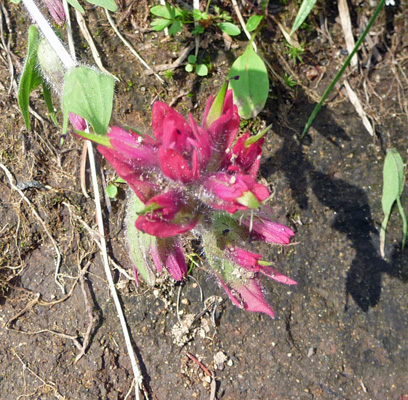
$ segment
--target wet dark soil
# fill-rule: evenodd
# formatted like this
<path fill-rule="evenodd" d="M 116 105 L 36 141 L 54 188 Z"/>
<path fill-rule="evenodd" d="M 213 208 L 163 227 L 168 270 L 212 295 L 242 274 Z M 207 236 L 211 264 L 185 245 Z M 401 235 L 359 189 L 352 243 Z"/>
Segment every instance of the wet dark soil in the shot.
<path fill-rule="evenodd" d="M 185 353 L 191 353 L 216 375 L 217 399 L 231 400 L 302 399 L 398 400 L 408 396 L 408 250 L 401 251 L 402 224 L 397 212 L 391 216 L 383 259 L 379 250 L 379 231 L 382 218 L 382 167 L 387 147 L 396 147 L 407 160 L 407 124 L 408 4 L 405 0 L 379 17 L 373 30 L 382 57 L 369 67 L 347 74 L 375 127 L 375 135 L 371 137 L 340 87 L 336 89 L 302 142 L 298 138 L 315 104 L 311 95 L 320 96 L 344 60 L 339 50 L 345 46 L 340 26 L 330 3 L 318 7 L 321 14 L 326 17 L 330 40 L 312 29 L 298 35 L 307 44 L 303 62 L 294 67 L 285 52 L 278 29 L 270 20 L 260 36 L 260 49 L 278 76 L 294 72 L 302 84 L 290 89 L 271 73 L 273 85 L 266 109 L 246 129 L 272 123 L 260 173 L 276 194 L 270 203 L 278 220 L 296 231 L 295 243 L 284 248 L 263 246 L 260 250 L 299 285 L 290 287 L 263 280 L 267 296 L 277 315 L 274 321 L 265 315 L 246 312 L 232 305 L 203 266 L 193 268 L 192 278 L 180 285 L 165 277 L 151 290 L 142 281 L 140 287 L 115 268 L 114 276 L 142 372 L 148 399 L 210 399 L 211 379 Z M 26 132 L 11 85 L 9 65 L 3 48 L 0 70 L 0 133 L 2 140 L 0 162 L 10 170 L 18 183 L 36 180 L 43 186 L 23 191 L 48 227 L 62 254 L 62 271 L 67 297 L 54 282 L 55 251 L 41 224 L 0 171 L 0 272 L 1 276 L 0 299 L 0 398 L 5 399 L 133 399 L 131 366 L 104 273 L 99 251 L 82 221 L 96 230 L 93 200 L 82 195 L 79 176 L 82 143 L 70 135 L 59 148 L 59 129 L 52 125 L 38 95 L 31 104 L 44 120 L 33 119 L 33 132 Z M 102 12 L 88 8 L 86 16 L 106 68 L 121 79 L 116 86 L 114 120 L 148 131 L 151 103 L 158 98 L 173 104 L 185 115 L 192 110 L 198 120 L 209 94 L 218 91 L 234 58 L 244 50 L 244 38 L 227 51 L 220 33 L 213 30 L 204 39 L 211 44 L 199 51 L 211 59 L 213 69 L 208 77 L 201 78 L 178 67 L 163 85 L 147 74 L 110 29 Z M 120 27 L 150 65 L 172 62 L 193 39 L 186 31 L 173 40 L 148 30 L 147 2 L 134 2 Z M 132 277 L 133 272 L 125 250 L 123 230 L 125 188 L 121 186 L 118 199 L 105 209 L 110 257 Z M 19 74 L 24 59 L 28 19 L 20 6 L 6 3 L 13 32 L 10 45 L 15 72 Z M 371 16 L 373 9 L 369 4 L 350 4 L 356 28 L 362 16 Z M 85 355 L 75 364 L 76 355 L 92 317 L 90 341 Z M 92 63 L 86 42 L 77 35 L 78 56 Z M 180 324 L 208 307 L 207 311 L 188 330 L 180 333 Z M 100 157 L 97 161 L 108 183 L 116 176 Z M 291 15 L 293 4 L 279 9 L 283 18 Z M 84 267 L 88 268 L 83 285 L 76 279 Z M 360 55 L 365 64 L 373 53 L 366 49 Z M 318 11 L 308 24 L 320 27 Z M 312 69 L 321 75 L 309 80 Z"/>

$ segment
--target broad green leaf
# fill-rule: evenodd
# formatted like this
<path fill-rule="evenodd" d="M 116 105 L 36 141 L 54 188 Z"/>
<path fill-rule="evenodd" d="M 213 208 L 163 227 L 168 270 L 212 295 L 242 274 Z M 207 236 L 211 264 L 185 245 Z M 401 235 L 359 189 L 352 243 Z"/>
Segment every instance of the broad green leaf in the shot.
<path fill-rule="evenodd" d="M 164 5 L 166 6 L 161 5 L 155 6 L 150 9 L 150 13 L 156 16 L 158 16 L 167 19 L 174 19 L 174 12 L 169 4 Z"/>
<path fill-rule="evenodd" d="M 101 135 L 106 134 L 111 116 L 113 104 L 114 84 L 114 78 L 108 75 L 96 72 L 95 70 L 85 67 L 78 67 L 68 71 L 65 75 L 65 81 L 64 90 L 62 98 L 62 105 L 64 122 L 63 123 L 63 135 L 67 130 L 69 111 L 84 118 L 92 127 L 95 133 Z"/>
<path fill-rule="evenodd" d="M 397 150 L 392 148 L 388 150 L 385 158 L 383 172 L 383 185 L 382 206 L 384 215 L 384 219 L 381 226 L 380 239 L 380 248 L 381 254 L 384 258 L 385 235 L 386 230 L 393 205 L 397 200 L 400 213 L 403 220 L 403 237 L 402 248 L 405 244 L 406 234 L 407 233 L 406 220 L 404 212 L 400 204 L 400 197 L 402 193 L 404 184 L 404 173 L 405 173 L 403 161 Z"/>
<path fill-rule="evenodd" d="M 119 177 L 117 178 L 116 178 L 114 182 L 117 183 L 125 184 L 126 182 L 125 180 Z"/>
<path fill-rule="evenodd" d="M 108 186 L 107 184 L 106 191 L 107 195 L 111 198 L 115 198 L 117 196 L 118 190 L 116 186 L 112 183 L 111 182 Z"/>
<path fill-rule="evenodd" d="M 196 21 L 200 21 L 202 18 L 202 12 L 200 10 L 194 9 L 192 15 L 193 15 L 193 19 Z"/>
<path fill-rule="evenodd" d="M 83 8 L 77 0 L 67 0 L 68 3 L 80 12 L 82 13 L 86 13 L 85 12 Z"/>
<path fill-rule="evenodd" d="M 176 22 L 172 23 L 169 29 L 169 35 L 174 35 L 181 31 L 182 29 L 182 25 L 181 21 L 174 21 Z"/>
<path fill-rule="evenodd" d="M 189 73 L 193 72 L 194 68 L 195 67 L 191 64 L 187 64 L 185 67 L 185 71 Z"/>
<path fill-rule="evenodd" d="M 100 6 L 110 11 L 115 12 L 116 12 L 118 8 L 114 0 L 87 0 L 89 3 L 94 4 L 98 6 Z"/>
<path fill-rule="evenodd" d="M 200 64 L 196 66 L 196 74 L 199 76 L 207 76 L 208 74 L 208 67 L 204 64 Z"/>
<path fill-rule="evenodd" d="M 52 101 L 52 98 L 51 91 L 48 85 L 44 82 L 43 83 L 43 93 L 45 102 L 47 106 L 48 111 L 53 122 L 58 128 L 59 126 L 59 125 L 54 109 Z"/>
<path fill-rule="evenodd" d="M 316 0 L 303 0 L 303 1 L 298 12 L 290 34 L 291 35 L 300 27 L 307 17 L 312 10 L 316 2 Z"/>
<path fill-rule="evenodd" d="M 253 118 L 263 109 L 268 97 L 269 87 L 269 83 L 268 74 L 263 60 L 256 54 L 251 45 L 248 45 L 244 53 L 238 57 L 232 66 L 228 77 L 231 78 L 239 75 L 239 79 L 234 80 L 230 79 L 230 85 L 233 90 L 234 96 L 234 101 L 238 108 L 240 116 L 245 119 Z"/>
<path fill-rule="evenodd" d="M 135 222 L 139 212 L 144 209 L 144 205 L 136 195 L 132 192 L 128 200 L 126 216 L 126 236 L 128 249 L 130 258 L 137 270 L 149 286 L 154 286 L 155 282 L 155 275 L 150 266 L 151 261 L 150 259 L 151 247 L 156 245 L 156 239 L 155 237 L 137 230 L 135 226 Z"/>
<path fill-rule="evenodd" d="M 248 20 L 246 24 L 246 29 L 250 32 L 254 31 L 258 26 L 264 17 L 261 15 L 252 15 Z"/>
<path fill-rule="evenodd" d="M 194 55 L 189 55 L 187 60 L 189 60 L 187 61 L 191 64 L 195 64 L 197 60 L 196 56 Z"/>
<path fill-rule="evenodd" d="M 28 42 L 27 57 L 19 83 L 18 98 L 18 103 L 24 119 L 27 130 L 31 129 L 29 114 L 29 99 L 30 95 L 43 81 L 36 68 L 39 39 L 39 34 L 37 28 L 33 25 L 31 25 L 28 34 Z"/>
<path fill-rule="evenodd" d="M 160 18 L 156 18 L 151 22 L 151 26 L 154 31 L 161 31 L 163 30 L 170 25 L 172 21 L 167 19 Z"/>
<path fill-rule="evenodd" d="M 218 23 L 218 25 L 222 31 L 226 33 L 231 36 L 235 36 L 240 35 L 241 31 L 239 27 L 236 25 L 232 23 L 228 22 L 221 22 L 223 23 Z"/>

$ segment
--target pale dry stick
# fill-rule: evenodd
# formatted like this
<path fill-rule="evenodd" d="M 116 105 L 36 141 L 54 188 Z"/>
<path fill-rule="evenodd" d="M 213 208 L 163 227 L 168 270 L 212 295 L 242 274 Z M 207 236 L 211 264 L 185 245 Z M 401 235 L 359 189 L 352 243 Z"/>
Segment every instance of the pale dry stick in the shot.
<path fill-rule="evenodd" d="M 75 62 L 76 60 L 75 49 L 75 45 L 73 40 L 72 27 L 69 8 L 67 0 L 63 0 L 63 6 L 66 18 L 65 24 L 68 40 L 68 47 L 70 51 L 71 56 Z"/>
<path fill-rule="evenodd" d="M 66 397 L 60 394 L 57 389 L 55 383 L 50 381 L 50 383 L 47 382 L 43 379 L 30 368 L 22 359 L 14 349 L 13 347 L 12 350 L 14 354 L 19 360 L 23 366 L 24 369 L 26 369 L 38 379 L 43 383 L 43 385 L 53 390 L 54 394 L 54 395 L 57 399 L 66 400 Z"/>
<path fill-rule="evenodd" d="M 85 198 L 89 198 L 90 197 L 87 192 L 86 183 L 86 170 L 87 150 L 87 146 L 86 141 L 84 141 L 83 146 L 82 155 L 81 153 L 80 173 L 80 182 L 81 190 Z"/>
<path fill-rule="evenodd" d="M 131 52 L 142 64 L 146 69 L 152 69 L 137 52 L 129 42 L 125 39 L 116 26 L 108 10 L 106 8 L 105 11 L 108 20 L 112 28 L 118 37 Z M 162 83 L 164 83 L 164 80 L 156 73 L 154 73 L 155 77 Z"/>
<path fill-rule="evenodd" d="M 75 10 L 75 14 L 77 22 L 80 28 L 82 34 L 90 47 L 93 58 L 99 69 L 108 75 L 112 76 L 117 82 L 120 79 L 105 69 L 102 63 L 102 61 L 91 34 L 88 29 L 85 19 L 81 13 L 77 10 Z"/>
<path fill-rule="evenodd" d="M 346 45 L 349 55 L 353 50 L 355 46 L 355 42 L 352 30 L 352 26 L 351 21 L 349 10 L 347 3 L 347 0 L 338 0 L 338 8 L 342 27 L 345 38 Z M 352 58 L 350 63 L 353 69 L 356 69 L 358 66 L 358 57 L 356 53 Z"/>
<path fill-rule="evenodd" d="M 165 36 L 169 36 L 168 28 L 167 26 L 164 30 L 164 32 Z M 163 6 L 164 6 L 166 5 L 165 0 L 160 0 L 160 4 Z"/>
<path fill-rule="evenodd" d="M 195 56 L 198 57 L 199 48 L 200 42 L 200 35 L 196 35 L 195 38 Z M 201 0 L 193 0 L 193 9 L 199 11 L 200 1 Z M 200 23 L 196 21 L 195 20 L 194 24 L 195 28 Z"/>
<path fill-rule="evenodd" d="M 58 280 L 60 264 L 61 264 L 61 254 L 58 248 L 58 245 L 49 231 L 45 223 L 40 216 L 31 202 L 25 195 L 14 183 L 14 179 L 11 173 L 6 166 L 0 163 L 0 167 L 6 175 L 9 181 L 11 188 L 19 193 L 22 198 L 27 204 L 30 208 L 32 212 L 37 219 L 39 221 L 51 242 L 54 248 L 56 254 L 55 267 L 55 272 L 54 276 L 56 284 L 60 287 L 61 291 L 65 294 L 64 286 Z"/>
<path fill-rule="evenodd" d="M 374 136 L 374 129 L 367 116 L 367 114 L 363 108 L 361 102 L 356 93 L 351 87 L 347 80 L 344 80 L 343 84 L 344 84 L 347 94 L 348 97 L 351 103 L 354 107 L 357 113 L 361 119 L 365 128 L 371 136 Z"/>
<path fill-rule="evenodd" d="M 173 63 L 155 65 L 152 69 L 144 71 L 146 75 L 151 75 L 157 72 L 176 69 L 177 68 L 182 65 L 183 61 L 184 62 L 188 55 L 194 47 L 195 45 L 192 41 L 189 46 L 185 47 L 184 49 L 180 51 L 179 56 Z"/>
<path fill-rule="evenodd" d="M 249 40 L 251 39 L 251 35 L 246 28 L 246 25 L 242 15 L 239 8 L 236 0 L 232 0 L 232 4 L 235 12 L 237 15 L 239 21 L 244 32 L 248 39 Z M 252 45 L 255 51 L 256 53 L 257 51 L 257 47 L 254 40 L 253 42 L 252 40 Z"/>

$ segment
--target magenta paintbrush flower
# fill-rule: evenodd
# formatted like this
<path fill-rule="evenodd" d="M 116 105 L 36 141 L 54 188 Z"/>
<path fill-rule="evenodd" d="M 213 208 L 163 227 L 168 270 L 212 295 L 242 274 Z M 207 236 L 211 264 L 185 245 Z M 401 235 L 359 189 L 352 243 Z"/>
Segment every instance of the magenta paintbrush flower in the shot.
<path fill-rule="evenodd" d="M 150 285 L 154 283 L 153 267 L 160 273 L 165 267 L 175 280 L 181 280 L 186 276 L 187 270 L 180 235 L 190 231 L 201 240 L 208 263 L 234 304 L 249 311 L 263 312 L 273 317 L 274 313 L 264 297 L 259 278 L 264 275 L 279 282 L 291 285 L 297 283 L 271 267 L 271 263 L 262 260 L 262 256 L 241 247 L 255 240 L 287 245 L 294 234 L 292 230 L 272 221 L 272 214 L 264 204 L 270 196 L 268 188 L 256 181 L 261 157 L 264 131 L 254 137 L 247 133 L 237 138 L 240 121 L 237 108 L 233 103 L 232 91 L 227 91 L 225 84 L 216 98 L 211 97 L 205 109 L 202 124 L 198 125 L 190 114 L 187 120 L 172 108 L 161 102 L 156 102 L 153 106 L 152 117 L 153 137 L 118 127 L 112 127 L 98 149 L 137 195 L 139 206 L 128 214 L 128 236 L 134 235 L 135 240 L 128 243 L 147 243 L 138 247 L 151 253 L 141 261 L 133 251 L 133 262 Z"/>

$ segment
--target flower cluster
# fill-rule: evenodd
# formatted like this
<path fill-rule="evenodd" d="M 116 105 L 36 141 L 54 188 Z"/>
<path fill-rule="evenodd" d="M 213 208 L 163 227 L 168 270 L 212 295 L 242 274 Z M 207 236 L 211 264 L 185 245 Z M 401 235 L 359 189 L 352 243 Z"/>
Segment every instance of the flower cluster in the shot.
<path fill-rule="evenodd" d="M 270 220 L 270 213 L 263 203 L 270 195 L 267 187 L 257 182 L 256 177 L 259 168 L 264 138 L 260 137 L 255 140 L 247 133 L 237 138 L 240 121 L 237 108 L 233 103 L 232 91 L 227 91 L 225 85 L 216 98 L 211 97 L 206 106 L 202 123 L 200 127 L 190 114 L 187 122 L 176 110 L 161 102 L 154 103 L 152 113 L 153 137 L 115 126 L 108 132 L 109 146 L 98 145 L 98 149 L 134 192 L 141 206 L 137 212 L 132 211 L 128 218 L 135 227 L 142 242 L 148 234 L 148 248 L 143 249 L 151 254 L 143 256 L 144 265 L 136 265 L 139 271 L 156 269 L 160 273 L 164 266 L 175 280 L 181 280 L 187 275 L 187 268 L 179 235 L 192 231 L 195 235 L 200 237 L 207 260 L 221 284 L 234 304 L 249 311 L 263 312 L 273 317 L 274 313 L 264 297 L 259 279 L 260 274 L 287 284 L 297 283 L 273 269 L 268 262 L 262 260 L 262 256 L 243 249 L 247 242 L 255 240 L 286 245 L 294 234 L 291 229 Z"/>

